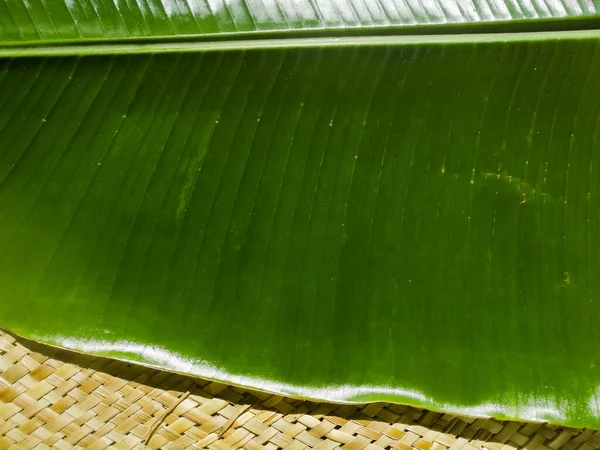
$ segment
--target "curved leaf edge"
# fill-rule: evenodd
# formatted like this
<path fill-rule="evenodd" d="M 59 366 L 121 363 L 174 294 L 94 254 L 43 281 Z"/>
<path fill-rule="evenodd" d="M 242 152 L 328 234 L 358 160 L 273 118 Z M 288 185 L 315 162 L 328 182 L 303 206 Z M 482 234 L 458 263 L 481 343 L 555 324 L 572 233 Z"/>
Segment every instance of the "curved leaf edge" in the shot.
<path fill-rule="evenodd" d="M 290 398 L 300 400 L 343 405 L 362 405 L 372 403 L 389 403 L 427 409 L 434 412 L 473 418 L 515 421 L 523 423 L 547 423 L 576 428 L 600 430 L 600 422 L 592 424 L 578 421 L 566 416 L 558 404 L 550 406 L 533 401 L 519 405 L 513 410 L 500 402 L 488 401 L 473 405 L 458 405 L 437 400 L 418 390 L 394 388 L 383 386 L 353 386 L 349 385 L 325 386 L 292 385 L 278 380 L 272 380 L 232 373 L 216 366 L 210 362 L 190 359 L 166 349 L 128 341 L 116 341 L 89 340 L 58 336 L 30 336 L 16 329 L 0 328 L 17 339 L 60 350 L 83 355 L 99 357 L 193 378 L 226 384 L 270 395 L 280 395 Z"/>

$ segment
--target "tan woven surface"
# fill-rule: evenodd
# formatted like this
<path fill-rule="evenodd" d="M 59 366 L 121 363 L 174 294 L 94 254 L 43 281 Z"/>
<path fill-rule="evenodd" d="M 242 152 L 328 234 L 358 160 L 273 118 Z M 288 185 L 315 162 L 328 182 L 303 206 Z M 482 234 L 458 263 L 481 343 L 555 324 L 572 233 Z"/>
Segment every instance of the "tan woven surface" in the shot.
<path fill-rule="evenodd" d="M 600 449 L 600 433 L 538 424 L 527 424 L 460 417 L 403 406 L 383 403 L 357 406 L 328 404 L 295 400 L 101 358 L 96 358 L 51 348 L 16 338 L 0 331 L 0 449 L 67 449 L 76 448 L 97 449 L 164 448 L 255 449 L 324 450 L 343 448 L 349 450 L 414 449 L 452 450 L 477 448 L 500 449 L 524 448 L 531 449 Z M 145 442 L 150 434 L 147 448 Z"/>

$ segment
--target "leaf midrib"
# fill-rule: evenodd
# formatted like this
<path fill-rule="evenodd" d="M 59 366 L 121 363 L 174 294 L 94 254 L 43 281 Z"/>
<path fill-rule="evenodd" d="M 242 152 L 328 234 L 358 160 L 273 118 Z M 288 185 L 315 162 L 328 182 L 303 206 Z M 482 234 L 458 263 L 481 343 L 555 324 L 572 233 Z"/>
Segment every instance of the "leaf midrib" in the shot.
<path fill-rule="evenodd" d="M 492 43 L 534 41 L 554 41 L 559 40 L 568 41 L 595 38 L 600 38 L 600 29 L 592 30 L 556 31 L 509 33 L 497 33 L 430 35 L 412 35 L 341 37 L 335 37 L 271 39 L 247 39 L 223 41 L 179 42 L 126 43 L 67 45 L 9 47 L 0 49 L 0 57 L 37 57 L 136 54 L 171 53 L 230 51 L 307 48 L 354 47 L 436 45 L 455 45 L 465 43 Z"/>

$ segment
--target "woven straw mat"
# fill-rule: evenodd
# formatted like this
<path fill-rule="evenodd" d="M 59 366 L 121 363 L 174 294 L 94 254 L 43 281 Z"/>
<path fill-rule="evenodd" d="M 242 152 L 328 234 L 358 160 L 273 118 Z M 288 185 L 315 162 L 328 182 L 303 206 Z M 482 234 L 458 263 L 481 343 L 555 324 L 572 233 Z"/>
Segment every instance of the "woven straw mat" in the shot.
<path fill-rule="evenodd" d="M 425 450 L 512 449 L 600 449 L 600 432 L 547 425 L 462 417 L 394 404 L 342 405 L 304 401 L 249 390 L 224 384 L 147 368 L 132 364 L 51 348 L 0 331 L 0 449 L 129 449 L 160 448 L 169 449 L 192 448 L 196 449 L 299 450 L 304 449 L 327 450 L 341 448 L 348 450 L 415 449 Z"/>

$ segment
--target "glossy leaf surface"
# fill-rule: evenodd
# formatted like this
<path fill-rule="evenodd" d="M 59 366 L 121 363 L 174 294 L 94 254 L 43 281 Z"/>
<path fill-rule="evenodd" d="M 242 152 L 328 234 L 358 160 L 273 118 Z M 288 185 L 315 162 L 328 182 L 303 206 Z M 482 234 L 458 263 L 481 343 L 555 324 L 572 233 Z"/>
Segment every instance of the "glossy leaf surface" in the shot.
<path fill-rule="evenodd" d="M 446 411 L 558 422 L 574 426 L 600 427 L 598 337 L 600 278 L 600 180 L 598 176 L 600 60 L 598 35 L 583 39 L 381 46 L 361 48 L 325 48 L 126 56 L 0 59 L 0 324 L 20 334 L 54 344 L 297 396 L 338 401 L 398 401 Z"/>
<path fill-rule="evenodd" d="M 511 24 L 541 23 L 551 27 L 558 22 L 564 22 L 562 27 L 576 27 L 573 19 L 599 19 L 600 0 L 287 0 L 87 0 L 13 0 L 0 2 L 0 45 L 60 41 L 119 40 L 133 38 L 159 38 L 228 34 L 243 36 L 264 32 L 278 32 L 332 30 L 340 32 L 367 28 L 371 32 L 397 32 L 405 28 L 416 29 L 423 27 L 429 30 L 445 26 L 446 32 L 458 25 L 469 27 L 478 24 L 497 24 L 494 31 L 508 31 Z"/>

